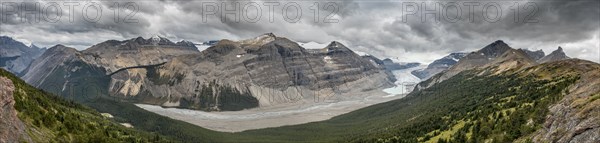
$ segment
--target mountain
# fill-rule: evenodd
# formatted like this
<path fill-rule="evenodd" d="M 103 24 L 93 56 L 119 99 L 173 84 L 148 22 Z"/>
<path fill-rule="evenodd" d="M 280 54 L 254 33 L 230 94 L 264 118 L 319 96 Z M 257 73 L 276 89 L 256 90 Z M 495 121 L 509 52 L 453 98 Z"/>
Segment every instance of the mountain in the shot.
<path fill-rule="evenodd" d="M 497 57 L 507 62 L 497 62 L 491 66 L 482 67 L 463 71 L 429 88 L 412 92 L 404 98 L 374 105 L 334 117 L 328 120 L 298 125 L 252 130 L 229 134 L 201 132 L 196 135 L 210 135 L 200 140 L 217 140 L 223 142 L 233 142 L 242 140 L 249 142 L 577 142 L 592 143 L 600 141 L 600 122 L 596 122 L 600 117 L 600 65 L 593 62 L 576 59 L 572 59 L 534 65 L 528 67 L 508 66 L 522 60 L 519 51 L 513 49 Z M 509 59 L 513 57 L 518 59 Z"/>
<path fill-rule="evenodd" d="M 128 67 L 109 72 L 111 66 L 99 66 L 87 62 L 85 54 L 64 46 L 55 46 L 47 52 L 69 60 L 57 60 L 60 66 L 45 71 L 53 73 L 44 76 L 69 80 L 56 84 L 68 91 L 77 91 L 72 80 L 77 78 L 79 82 L 89 82 L 94 79 L 87 76 L 96 74 L 107 79 L 106 87 L 118 85 L 141 85 L 138 95 L 113 94 L 87 103 L 98 110 L 116 115 L 114 120 L 132 122 L 133 127 L 172 137 L 175 141 L 192 142 L 402 142 L 600 142 L 600 130 L 600 95 L 600 64 L 577 59 L 570 59 L 539 64 L 523 50 L 512 49 L 502 42 L 495 42 L 464 57 L 456 65 L 420 84 L 430 86 L 412 92 L 403 98 L 367 107 L 322 121 L 303 124 L 252 130 L 234 133 L 216 132 L 150 113 L 128 103 L 120 102 L 126 100 L 136 103 L 154 103 L 165 106 L 197 109 L 209 111 L 246 109 L 255 106 L 252 96 L 261 104 L 261 98 L 268 95 L 276 97 L 281 90 L 263 90 L 261 97 L 252 92 L 258 88 L 281 89 L 297 87 L 309 92 L 329 90 L 340 92 L 355 92 L 383 87 L 390 81 L 383 69 L 383 61 L 373 57 L 359 56 L 338 42 L 332 42 L 323 49 L 308 50 L 285 38 L 268 34 L 251 39 L 238 41 L 222 40 L 217 44 L 199 53 L 175 56 L 163 64 Z M 85 127 L 81 134 L 71 135 L 77 138 L 87 135 L 101 136 L 102 131 L 89 132 Z M 52 103 L 48 108 L 29 108 L 21 111 L 52 113 L 40 109 L 55 109 Z M 165 105 L 161 99 L 176 98 L 180 93 L 179 106 L 174 106 L 173 101 Z M 116 140 L 121 140 L 124 134 L 137 134 L 132 137 L 144 137 L 143 133 L 118 133 Z M 226 104 L 231 96 L 247 104 Z M 166 97 L 157 98 L 151 93 L 167 92 Z M 185 91 L 196 94 L 191 97 L 185 97 Z M 100 121 L 77 121 L 77 123 L 95 123 Z M 28 127 L 29 119 L 19 119 Z M 130 76 L 129 71 L 147 74 L 137 74 Z M 244 91 L 239 85 L 248 85 Z M 112 82 L 123 79 L 124 83 Z M 448 72 L 458 72 L 451 76 Z M 204 101 L 197 104 L 190 104 L 198 101 Z M 13 75 L 12 82 L 17 81 Z M 448 78 L 440 80 L 443 75 Z M 311 95 L 305 92 L 301 95 Z M 27 90 L 13 90 L 18 92 Z"/>
<path fill-rule="evenodd" d="M 299 142 L 581 142 L 592 143 L 600 141 L 600 122 L 595 122 L 600 119 L 600 82 L 600 65 L 593 62 L 576 59 L 564 60 L 548 63 L 523 66 L 522 62 L 532 62 L 523 50 L 507 49 L 504 53 L 493 56 L 498 60 L 493 60 L 486 66 L 465 70 L 428 88 L 412 92 L 404 98 L 364 108 L 324 121 L 305 124 L 241 132 L 236 134 L 230 141 L 240 140 L 262 142 L 294 141 Z"/>
<path fill-rule="evenodd" d="M 120 86 L 115 84 L 122 84 L 122 82 L 132 82 L 126 80 L 132 77 L 138 77 L 142 74 L 145 75 L 144 71 L 138 72 L 135 68 L 160 65 L 179 55 L 198 53 L 198 48 L 178 45 L 165 38 L 157 37 L 146 39 L 140 37 L 122 41 L 110 40 L 97 44 L 83 51 L 78 51 L 73 48 L 67 47 L 63 45 L 57 45 L 50 48 L 39 58 L 32 62 L 22 77 L 26 82 L 37 87 L 53 93 L 77 100 L 86 100 L 100 96 L 107 95 L 109 87 Z M 135 69 L 120 73 L 124 73 L 127 75 L 111 76 L 116 72 L 133 67 Z"/>
<path fill-rule="evenodd" d="M 124 41 L 111 40 L 97 44 L 83 51 L 77 51 L 60 45 L 52 48 L 34 63 L 23 77 L 28 83 L 49 91 L 79 99 L 105 95 L 130 102 L 209 111 L 231 111 L 307 100 L 330 93 L 358 92 L 391 86 L 393 78 L 390 73 L 372 63 L 338 42 L 332 42 L 322 49 L 305 49 L 289 39 L 268 33 L 254 38 L 239 41 L 221 40 L 215 45 L 199 52 L 193 48 L 182 46 L 160 37 L 156 37 L 148 39 L 136 38 Z"/>
<path fill-rule="evenodd" d="M 397 80 L 396 76 L 392 73 L 392 69 L 391 71 L 385 64 L 384 61 L 374 56 L 370 55 L 361 55 L 362 58 L 366 60 L 370 61 L 370 62 L 373 66 L 377 67 L 377 69 L 385 71 L 385 74 L 389 77 L 387 77 L 389 81 L 393 82 L 397 81 Z"/>
<path fill-rule="evenodd" d="M 543 63 L 557 61 L 571 58 L 567 56 L 563 51 L 562 47 L 557 47 L 559 48 L 548 55 L 541 58 L 536 62 L 541 63 Z"/>
<path fill-rule="evenodd" d="M 323 96 L 315 93 L 321 91 L 349 92 L 354 89 L 358 91 L 385 86 L 391 84 L 386 73 L 338 42 L 332 42 L 326 47 L 319 49 L 307 50 L 287 38 L 279 37 L 269 33 L 258 37 L 240 41 L 220 40 L 216 45 L 205 50 L 198 54 L 183 55 L 177 57 L 163 65 L 148 69 L 147 80 L 140 84 L 145 88 L 139 90 L 138 94 L 117 94 L 142 103 L 156 104 L 164 106 L 180 107 L 210 111 L 233 110 L 239 110 L 261 106 L 268 106 L 301 101 L 316 96 Z M 369 86 L 358 86 L 358 82 L 369 83 Z M 219 100 L 205 100 L 207 99 L 221 99 Z"/>
<path fill-rule="evenodd" d="M 448 69 L 449 68 L 457 63 L 462 58 L 468 54 L 465 53 L 452 53 L 440 59 L 438 59 L 428 65 L 427 68 L 413 71 L 411 73 L 416 76 L 423 80 L 427 79 L 436 74 Z"/>
<path fill-rule="evenodd" d="M 299 43 L 301 42 L 297 43 L 304 48 L 307 49 L 321 49 L 327 46 L 327 43 L 325 43 L 323 44 L 311 41 L 306 43 Z"/>
<path fill-rule="evenodd" d="M 18 74 L 24 71 L 28 67 L 31 62 L 42 54 L 46 49 L 44 48 L 40 48 L 34 45 L 28 46 L 7 36 L 0 36 L 0 67 L 1 67 L 13 73 Z"/>
<path fill-rule="evenodd" d="M 134 141 L 141 142 L 155 142 L 166 141 L 166 138 L 134 129 L 124 127 L 109 116 L 105 116 L 89 108 L 73 102 L 62 99 L 59 97 L 37 89 L 27 84 L 12 74 L 0 68 L 0 93 L 0 119 L 0 142 L 130 142 Z"/>
<path fill-rule="evenodd" d="M 527 49 L 520 49 L 524 51 L 525 51 L 526 54 L 530 57 L 532 58 L 530 59 L 536 60 L 536 61 L 544 57 L 545 56 L 545 52 L 544 54 L 543 50 L 532 51 Z"/>
<path fill-rule="evenodd" d="M 516 67 L 524 67 L 536 64 L 537 63 L 527 55 L 524 50 L 517 50 L 512 48 L 502 41 L 499 40 L 492 43 L 477 51 L 469 53 L 465 57 L 461 58 L 458 62 L 447 70 L 441 72 L 435 75 L 428 80 L 417 85 L 417 90 L 427 88 L 433 85 L 449 78 L 463 71 L 472 69 L 477 68 L 492 67 L 496 67 L 506 69 L 510 69 Z"/>

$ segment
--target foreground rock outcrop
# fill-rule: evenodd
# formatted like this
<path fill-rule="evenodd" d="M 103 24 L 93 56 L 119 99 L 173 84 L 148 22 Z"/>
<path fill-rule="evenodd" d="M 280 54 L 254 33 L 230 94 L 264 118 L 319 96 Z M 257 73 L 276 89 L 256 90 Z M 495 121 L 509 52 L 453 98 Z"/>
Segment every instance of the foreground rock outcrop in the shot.
<path fill-rule="evenodd" d="M 15 103 L 13 96 L 13 91 L 14 93 L 15 88 L 11 80 L 4 77 L 0 77 L 0 137 L 0 142 L 15 142 L 26 141 L 31 142 L 30 138 L 25 131 L 25 126 L 22 121 L 18 118 L 17 113 L 14 107 Z"/>
<path fill-rule="evenodd" d="M 547 75 L 573 74 L 577 74 L 582 77 L 573 85 L 569 87 L 568 91 L 558 103 L 549 107 L 550 112 L 547 116 L 542 128 L 532 135 L 533 141 L 538 142 L 590 143 L 595 143 L 600 142 L 600 69 L 600 65 L 589 61 L 573 60 L 546 63 L 546 69 L 533 69 L 539 71 L 558 69 L 571 69 L 569 70 L 563 70 L 558 73 L 550 73 Z"/>

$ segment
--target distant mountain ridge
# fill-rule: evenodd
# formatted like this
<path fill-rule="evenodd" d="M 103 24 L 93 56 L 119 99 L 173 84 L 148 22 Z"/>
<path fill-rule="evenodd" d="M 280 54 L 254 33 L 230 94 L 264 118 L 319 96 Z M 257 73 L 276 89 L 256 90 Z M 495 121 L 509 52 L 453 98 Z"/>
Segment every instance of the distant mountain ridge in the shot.
<path fill-rule="evenodd" d="M 426 69 L 417 70 L 410 72 L 414 75 L 424 80 L 429 78 L 434 75 L 445 70 L 446 70 L 457 63 L 458 63 L 459 60 L 465 56 L 466 56 L 466 53 L 452 53 L 440 59 L 438 59 L 429 64 Z"/>
<path fill-rule="evenodd" d="M 526 54 L 534 60 L 536 60 L 536 61 L 544 57 L 545 56 L 546 56 L 543 50 L 532 51 L 527 49 L 520 49 L 524 51 L 525 51 Z"/>
<path fill-rule="evenodd" d="M 40 56 L 47 49 L 43 48 L 40 48 L 33 44 L 27 46 L 21 42 L 17 41 L 10 37 L 6 36 L 0 36 L 0 67 L 5 69 L 15 74 L 19 74 L 25 70 L 33 60 Z"/>
<path fill-rule="evenodd" d="M 568 59 L 568 57 L 562 52 L 562 48 L 560 48 L 549 55 L 543 57 L 543 51 L 535 51 L 535 52 L 524 49 L 513 49 L 501 40 L 498 40 L 477 51 L 469 53 L 464 57 L 460 59 L 460 61 L 450 68 L 434 76 L 430 79 L 419 84 L 416 88 L 417 90 L 424 89 L 449 78 L 463 71 L 478 68 L 495 67 L 499 69 L 512 70 L 523 68 L 543 63 L 543 61 L 558 61 Z M 502 72 L 503 70 L 498 71 Z"/>

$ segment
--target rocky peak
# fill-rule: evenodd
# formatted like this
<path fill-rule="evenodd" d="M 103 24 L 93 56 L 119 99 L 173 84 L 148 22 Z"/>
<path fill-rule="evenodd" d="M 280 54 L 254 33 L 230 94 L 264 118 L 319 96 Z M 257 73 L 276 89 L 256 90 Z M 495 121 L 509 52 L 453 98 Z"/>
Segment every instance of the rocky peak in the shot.
<path fill-rule="evenodd" d="M 513 49 L 501 40 L 498 40 L 486 46 L 480 50 L 478 52 L 486 56 L 487 57 L 496 57 L 502 54 L 508 50 L 511 49 Z"/>
<path fill-rule="evenodd" d="M 552 52 L 548 55 L 542 58 L 537 61 L 539 63 L 543 63 L 557 61 L 568 59 L 570 59 L 564 52 L 562 48 L 562 47 L 559 46 L 558 49 Z"/>
<path fill-rule="evenodd" d="M 174 43 L 168 39 L 157 35 L 155 35 L 145 41 L 149 41 L 152 45 L 173 45 Z"/>
<path fill-rule="evenodd" d="M 149 40 L 156 41 L 160 41 L 162 38 L 163 40 L 163 38 L 157 35 L 155 35 L 150 38 L 149 39 Z"/>
<path fill-rule="evenodd" d="M 73 48 L 65 46 L 61 44 L 58 44 L 48 49 L 48 52 L 60 52 L 58 51 L 67 52 L 77 52 L 77 50 Z"/>
<path fill-rule="evenodd" d="M 150 38 L 146 39 L 142 38 L 144 37 L 139 37 L 132 39 L 128 40 L 128 42 L 134 42 L 140 45 L 152 45 L 156 46 L 163 45 L 173 46 L 177 45 L 168 39 L 163 37 L 157 36 L 156 35 Z"/>
<path fill-rule="evenodd" d="M 178 42 L 177 41 L 176 45 L 184 47 L 189 47 L 194 49 L 198 49 L 197 48 L 193 42 L 185 40 L 182 40 Z"/>
<path fill-rule="evenodd" d="M 28 47 L 35 49 L 42 49 L 40 48 L 34 44 L 33 43 Z"/>
<path fill-rule="evenodd" d="M 272 33 L 267 33 L 263 34 L 254 38 L 243 40 L 242 40 L 238 42 L 244 45 L 253 45 L 258 46 L 266 44 L 273 41 L 278 37 Z"/>
<path fill-rule="evenodd" d="M 552 52 L 550 52 L 552 53 L 548 55 L 552 55 L 565 56 L 566 58 L 566 55 L 563 50 L 563 48 L 559 46 L 558 49 Z"/>
<path fill-rule="evenodd" d="M 354 52 L 348 48 L 344 45 L 336 41 L 332 41 L 328 46 L 323 49 L 328 51 L 327 52 L 331 53 L 334 52 Z"/>
<path fill-rule="evenodd" d="M 534 60 L 538 60 L 544 57 L 545 55 L 544 51 L 540 49 L 541 50 L 533 51 L 526 49 L 521 49 L 519 50 L 523 50 L 530 58 Z"/>

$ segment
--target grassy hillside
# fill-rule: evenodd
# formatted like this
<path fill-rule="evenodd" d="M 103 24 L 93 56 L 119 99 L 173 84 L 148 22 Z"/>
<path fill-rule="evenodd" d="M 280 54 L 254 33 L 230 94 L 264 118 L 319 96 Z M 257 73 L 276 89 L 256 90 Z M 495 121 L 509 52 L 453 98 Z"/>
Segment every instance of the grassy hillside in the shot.
<path fill-rule="evenodd" d="M 247 131 L 235 135 L 243 139 L 272 142 L 285 141 L 318 141 L 389 142 L 443 142 L 447 141 L 456 142 L 477 142 L 490 141 L 509 142 L 527 135 L 539 128 L 545 117 L 549 105 L 560 100 L 565 88 L 579 78 L 575 75 L 567 75 L 547 80 L 538 79 L 537 77 L 516 75 L 518 74 L 505 75 L 477 76 L 475 71 L 462 73 L 428 89 L 412 93 L 405 98 L 375 105 L 345 114 L 326 121 L 285 127 Z"/>
<path fill-rule="evenodd" d="M 236 142 L 337 142 L 341 141 L 364 142 L 482 142 L 486 141 L 495 142 L 528 141 L 528 135 L 540 127 L 548 111 L 548 106 L 560 100 L 565 93 L 565 89 L 580 78 L 577 74 L 565 74 L 557 71 L 548 71 L 535 76 L 523 73 L 514 73 L 499 75 L 479 75 L 479 71 L 466 71 L 428 89 L 412 93 L 405 98 L 375 105 L 335 117 L 329 120 L 299 125 L 253 130 L 236 133 L 224 133 L 212 131 L 151 113 L 130 104 L 116 102 L 109 100 L 101 100 L 89 105 L 103 112 L 109 112 L 121 117 L 124 122 L 130 122 L 142 129 L 163 134 L 183 141 Z M 562 73 L 564 74 L 546 77 L 547 73 Z"/>
<path fill-rule="evenodd" d="M 12 74 L 0 68 L 0 76 L 5 77 L 11 80 L 15 87 L 14 95 L 15 103 L 15 108 L 18 112 L 18 117 L 26 124 L 27 132 L 34 142 L 131 142 L 160 142 L 168 140 L 160 135 L 145 132 L 134 129 L 126 128 L 122 126 L 92 109 L 70 101 L 65 100 L 59 97 L 37 89 L 27 84 Z"/>

